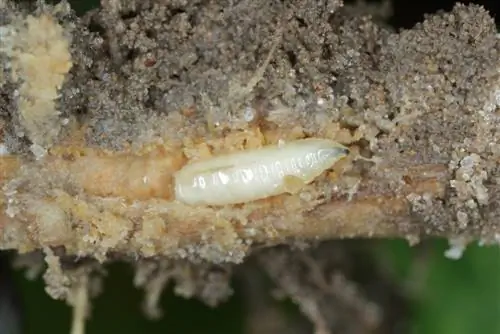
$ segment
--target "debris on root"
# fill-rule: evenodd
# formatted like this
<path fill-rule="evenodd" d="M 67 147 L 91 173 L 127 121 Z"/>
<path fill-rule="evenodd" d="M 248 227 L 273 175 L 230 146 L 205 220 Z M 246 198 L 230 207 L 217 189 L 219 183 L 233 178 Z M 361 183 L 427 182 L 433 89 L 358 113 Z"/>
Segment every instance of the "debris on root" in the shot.
<path fill-rule="evenodd" d="M 226 265 L 224 266 L 219 266 L 206 263 L 194 264 L 184 260 L 169 260 L 165 259 L 152 261 L 144 259 L 139 261 L 135 264 L 136 270 L 134 281 L 136 287 L 144 289 L 145 297 L 143 304 L 143 310 L 146 316 L 152 319 L 157 319 L 161 317 L 163 313 L 159 306 L 159 302 L 161 295 L 166 287 L 171 283 L 174 285 L 173 290 L 176 295 L 186 298 L 196 298 L 202 301 L 208 306 L 215 307 L 229 298 L 233 294 L 233 290 L 230 285 L 231 273 L 231 267 Z"/>
<path fill-rule="evenodd" d="M 27 137 L 32 143 L 32 151 L 38 159 L 44 156 L 44 148 L 53 144 L 59 134 L 62 125 L 57 104 L 61 89 L 73 64 L 70 52 L 71 36 L 68 28 L 61 25 L 54 14 L 63 11 L 70 11 L 63 4 L 53 8 L 53 12 L 41 10 L 37 13 L 24 16 L 12 13 L 10 24 L 1 26 L 0 38 L 1 42 L 0 53 L 4 54 L 6 58 L 5 68 L 9 69 L 10 79 L 5 78 L 1 81 L 8 81 L 17 86 L 13 94 L 16 105 L 15 110 L 11 111 L 17 124 L 15 130 L 18 137 Z"/>

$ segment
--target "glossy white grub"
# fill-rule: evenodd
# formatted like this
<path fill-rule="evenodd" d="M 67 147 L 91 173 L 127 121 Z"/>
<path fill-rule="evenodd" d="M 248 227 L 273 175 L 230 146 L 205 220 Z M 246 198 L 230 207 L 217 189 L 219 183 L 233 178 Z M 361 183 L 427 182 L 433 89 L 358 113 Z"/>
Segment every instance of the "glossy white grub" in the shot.
<path fill-rule="evenodd" d="M 241 151 L 216 157 L 186 165 L 174 175 L 176 199 L 190 205 L 221 205 L 243 203 L 265 198 L 285 193 L 292 193 L 300 190 L 301 186 L 310 183 L 327 169 L 350 152 L 347 148 L 333 141 L 325 139 L 310 138 L 292 141 L 279 146 L 271 145 L 258 149 Z"/>

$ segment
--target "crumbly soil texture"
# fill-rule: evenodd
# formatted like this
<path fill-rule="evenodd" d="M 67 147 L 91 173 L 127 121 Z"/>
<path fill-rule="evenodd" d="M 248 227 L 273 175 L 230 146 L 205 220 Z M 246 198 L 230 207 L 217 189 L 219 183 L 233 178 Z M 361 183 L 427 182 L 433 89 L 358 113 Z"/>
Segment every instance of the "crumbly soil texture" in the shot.
<path fill-rule="evenodd" d="M 438 234 L 444 231 L 451 237 L 464 235 L 495 242 L 499 234 L 500 128 L 498 110 L 500 103 L 499 55 L 500 45 L 493 18 L 479 5 L 458 5 L 450 12 L 433 15 L 409 30 L 396 32 L 340 1 L 270 1 L 264 0 L 218 1 L 103 0 L 100 8 L 77 17 L 66 3 L 26 8 L 6 0 L 0 0 L 0 114 L 5 150 L 32 162 L 16 182 L 8 185 L 12 214 L 17 214 L 13 195 L 19 184 L 30 184 L 30 200 L 45 196 L 62 181 L 32 175 L 37 162 L 49 148 L 75 142 L 88 148 L 117 152 L 138 149 L 160 138 L 175 140 L 198 137 L 219 138 L 247 128 L 255 119 L 297 130 L 306 136 L 329 136 L 344 144 L 357 144 L 362 162 L 352 170 L 364 178 L 384 180 L 363 186 L 372 194 L 400 191 L 404 173 L 394 172 L 411 166 L 444 165 L 448 181 L 444 197 L 408 194 L 410 223 L 397 230 L 403 238 L 416 234 Z M 324 282 L 317 268 L 326 255 L 320 252 L 295 257 L 279 249 L 271 255 L 280 263 L 293 263 L 276 267 L 268 262 L 269 254 L 256 261 L 292 299 L 322 334 L 333 328 L 328 317 L 347 307 L 364 316 L 366 328 L 361 329 L 346 325 L 350 333 L 374 333 L 384 312 L 374 312 L 362 291 L 353 287 L 350 296 L 341 295 L 350 284 L 339 270 L 335 281 Z M 155 314 L 155 296 L 170 279 L 178 282 L 180 294 L 199 297 L 213 305 L 231 295 L 227 284 L 231 270 L 223 262 L 240 262 L 249 253 L 244 240 L 237 239 L 232 248 L 184 249 L 180 260 L 139 261 L 137 285 L 146 287 L 149 314 Z M 80 276 L 99 272 L 93 260 L 78 262 L 81 268 L 62 256 L 65 247 L 45 247 L 48 290 L 54 297 L 70 299 L 71 289 Z M 117 233 L 107 230 L 114 239 L 89 236 L 90 252 L 78 248 L 72 255 L 90 255 L 94 250 L 99 261 L 121 258 L 119 244 L 137 231 L 138 221 L 130 220 L 130 226 Z M 27 244 L 50 244 L 62 240 L 43 233 L 41 225 L 22 235 Z M 185 258 L 199 260 L 192 274 L 184 276 Z M 16 243 L 4 234 L 3 247 L 10 247 Z M 329 290 L 331 301 L 319 293 L 315 300 L 316 291 Z M 81 190 L 65 188 L 68 198 Z M 330 315 L 322 314 L 325 304 L 332 310 Z M 304 270 L 314 277 L 303 282 Z M 219 296 L 207 295 L 207 291 L 218 291 Z M 214 270 L 206 261 L 219 263 Z M 316 290 L 308 296 L 311 283 Z M 347 195 L 353 187 L 341 189 Z M 95 215 L 104 213 L 97 206 Z"/>

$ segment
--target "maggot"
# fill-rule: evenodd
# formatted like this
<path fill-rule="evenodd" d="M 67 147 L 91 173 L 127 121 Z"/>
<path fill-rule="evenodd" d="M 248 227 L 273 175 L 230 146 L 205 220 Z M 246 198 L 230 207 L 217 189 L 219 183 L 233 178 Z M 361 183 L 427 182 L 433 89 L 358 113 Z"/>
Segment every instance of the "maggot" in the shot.
<path fill-rule="evenodd" d="M 261 148 L 217 156 L 209 159 L 188 164 L 174 174 L 175 199 L 189 205 L 222 205 L 244 203 L 286 193 L 295 193 L 303 186 L 310 183 L 317 177 L 341 159 L 349 154 L 349 149 L 331 140 L 316 138 L 309 138 L 289 142 L 282 145 L 271 145 Z"/>

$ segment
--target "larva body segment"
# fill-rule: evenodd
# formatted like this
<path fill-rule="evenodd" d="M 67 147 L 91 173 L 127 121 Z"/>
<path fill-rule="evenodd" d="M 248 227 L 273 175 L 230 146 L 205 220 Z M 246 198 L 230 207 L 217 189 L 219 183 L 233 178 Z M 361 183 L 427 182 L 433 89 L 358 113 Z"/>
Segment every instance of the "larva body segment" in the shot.
<path fill-rule="evenodd" d="M 243 151 L 220 156 L 186 165 L 174 175 L 176 199 L 190 205 L 221 205 L 243 203 L 265 198 L 296 190 L 302 185 L 309 183 L 340 159 L 346 156 L 350 152 L 347 148 L 331 140 L 311 138 L 292 141 L 281 146 L 273 145 L 258 149 Z"/>

